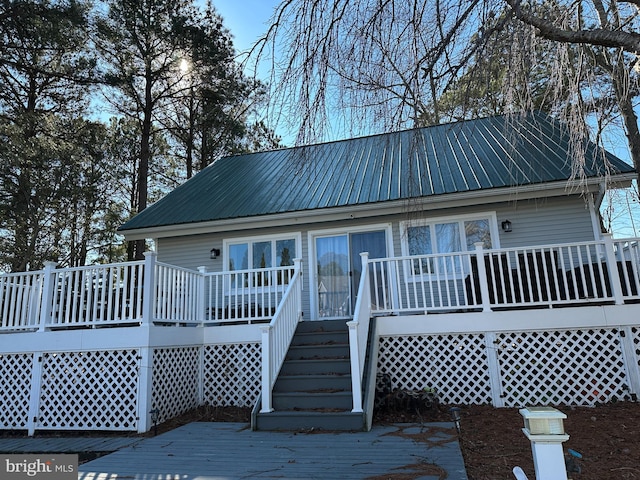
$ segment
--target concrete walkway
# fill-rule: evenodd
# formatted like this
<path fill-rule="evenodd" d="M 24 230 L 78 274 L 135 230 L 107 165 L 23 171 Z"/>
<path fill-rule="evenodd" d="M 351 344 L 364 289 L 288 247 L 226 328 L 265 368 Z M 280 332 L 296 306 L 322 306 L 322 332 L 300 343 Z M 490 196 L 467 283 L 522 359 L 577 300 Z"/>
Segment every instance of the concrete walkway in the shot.
<path fill-rule="evenodd" d="M 145 438 L 134 444 L 80 466 L 78 480 L 223 480 L 252 478 L 267 479 L 381 479 L 468 480 L 454 426 L 449 423 L 434 423 L 423 425 L 398 424 L 386 426 L 376 426 L 369 432 L 344 433 L 256 432 L 250 430 L 247 424 L 235 423 L 192 423 L 155 437 Z"/>

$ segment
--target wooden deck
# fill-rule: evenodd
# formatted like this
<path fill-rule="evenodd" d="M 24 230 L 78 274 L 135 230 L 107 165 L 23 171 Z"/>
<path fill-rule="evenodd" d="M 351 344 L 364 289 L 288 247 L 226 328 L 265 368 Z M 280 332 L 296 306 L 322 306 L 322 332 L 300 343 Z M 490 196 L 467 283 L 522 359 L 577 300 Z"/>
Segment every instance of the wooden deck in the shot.
<path fill-rule="evenodd" d="M 80 466 L 78 480 L 202 480 L 251 478 L 306 479 L 346 479 L 391 478 L 395 475 L 408 474 L 410 478 L 467 480 L 463 460 L 453 425 L 448 423 L 427 424 L 423 426 L 402 424 L 386 426 L 376 426 L 369 432 L 344 433 L 260 432 L 251 431 L 245 423 L 192 423 L 155 437 L 146 438 L 134 444 Z"/>
<path fill-rule="evenodd" d="M 58 437 L 49 436 L 36 438 L 30 437 L 8 438 L 0 438 L 0 453 L 23 453 L 27 454 L 36 453 L 62 453 L 66 454 L 70 453 L 93 452 L 113 452 L 141 441 L 142 437 Z"/>

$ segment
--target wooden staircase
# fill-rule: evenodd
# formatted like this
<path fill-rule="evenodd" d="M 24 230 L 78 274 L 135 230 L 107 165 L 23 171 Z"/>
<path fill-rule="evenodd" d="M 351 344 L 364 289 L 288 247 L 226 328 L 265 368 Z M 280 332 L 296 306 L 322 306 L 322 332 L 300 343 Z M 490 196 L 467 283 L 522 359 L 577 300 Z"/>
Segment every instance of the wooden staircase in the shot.
<path fill-rule="evenodd" d="M 299 323 L 272 393 L 273 412 L 259 413 L 255 416 L 253 428 L 257 430 L 325 430 L 360 431 L 364 429 L 364 417 L 362 413 L 353 413 L 348 331 L 345 320 L 333 320 L 329 321 L 310 321 Z"/>

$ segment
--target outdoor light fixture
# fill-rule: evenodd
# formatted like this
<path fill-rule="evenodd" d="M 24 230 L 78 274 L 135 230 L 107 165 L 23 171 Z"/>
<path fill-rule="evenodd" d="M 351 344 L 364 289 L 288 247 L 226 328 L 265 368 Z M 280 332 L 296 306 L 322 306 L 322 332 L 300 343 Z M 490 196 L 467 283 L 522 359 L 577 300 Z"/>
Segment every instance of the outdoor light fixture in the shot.
<path fill-rule="evenodd" d="M 151 416 L 151 420 L 153 424 L 154 428 L 154 435 L 157 435 L 157 424 L 159 417 L 159 410 L 155 408 L 149 412 Z"/>
<path fill-rule="evenodd" d="M 453 407 L 449 409 L 449 411 L 452 421 L 455 423 L 456 429 L 460 434 L 460 431 L 461 409 L 457 407 Z"/>
<path fill-rule="evenodd" d="M 220 257 L 220 249 L 212 248 L 210 252 L 210 258 L 212 259 L 216 259 L 219 255 Z"/>
<path fill-rule="evenodd" d="M 512 230 L 512 225 L 511 221 L 507 220 L 504 220 L 501 225 L 504 232 L 511 232 Z"/>

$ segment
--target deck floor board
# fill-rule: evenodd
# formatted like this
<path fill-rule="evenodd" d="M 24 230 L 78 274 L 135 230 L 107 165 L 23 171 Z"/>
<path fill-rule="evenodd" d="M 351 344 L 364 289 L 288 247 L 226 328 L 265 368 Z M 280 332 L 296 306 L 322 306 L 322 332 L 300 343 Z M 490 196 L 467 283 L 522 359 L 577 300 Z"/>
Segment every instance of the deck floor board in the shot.
<path fill-rule="evenodd" d="M 206 480 L 251 478 L 322 479 L 362 479 L 379 475 L 422 472 L 421 479 L 438 479 L 443 471 L 450 479 L 467 480 L 464 464 L 453 424 L 431 424 L 409 427 L 405 425 L 376 426 L 369 432 L 341 433 L 321 432 L 304 433 L 282 432 L 255 432 L 248 429 L 246 424 L 232 423 L 204 423 L 192 423 L 155 437 L 145 438 L 134 444 L 80 466 L 78 480 Z"/>

